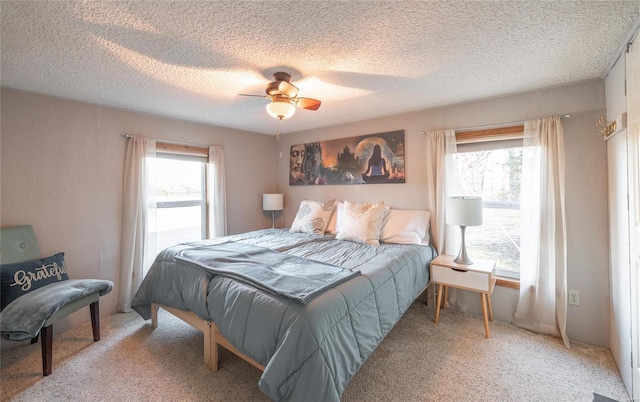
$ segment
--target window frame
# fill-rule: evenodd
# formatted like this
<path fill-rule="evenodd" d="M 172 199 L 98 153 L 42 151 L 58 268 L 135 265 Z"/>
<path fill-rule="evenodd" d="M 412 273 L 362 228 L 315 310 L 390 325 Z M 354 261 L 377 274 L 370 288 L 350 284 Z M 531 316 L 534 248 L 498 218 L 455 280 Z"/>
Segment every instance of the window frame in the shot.
<path fill-rule="evenodd" d="M 193 161 L 202 163 L 201 170 L 201 183 L 202 195 L 200 199 L 196 200 L 168 201 L 156 202 L 156 209 L 173 208 L 177 208 L 193 206 L 201 206 L 201 240 L 206 239 L 207 233 L 207 190 L 206 169 L 207 159 L 201 156 L 164 152 L 156 152 L 156 159 L 165 159 L 183 161 Z"/>
<path fill-rule="evenodd" d="M 523 147 L 524 133 L 524 124 L 512 125 L 480 129 L 465 129 L 455 130 L 456 142 L 456 153 L 475 152 L 486 150 L 506 149 L 511 148 Z M 519 289 L 520 271 L 515 272 L 511 270 L 496 269 L 496 274 L 498 278 L 496 285 Z M 496 202 L 488 201 L 483 201 L 483 208 Z"/>
<path fill-rule="evenodd" d="M 513 125 L 481 129 L 463 129 L 455 130 L 456 140 L 457 145 L 469 143 L 496 141 L 500 141 L 512 139 L 524 139 L 524 127 L 523 123 L 518 125 Z"/>
<path fill-rule="evenodd" d="M 201 170 L 202 168 L 201 181 L 202 195 L 201 199 L 195 200 L 170 201 L 156 202 L 154 206 L 158 209 L 187 207 L 192 206 L 201 206 L 201 239 L 206 239 L 209 229 L 208 227 L 209 221 L 208 217 L 209 193 L 207 186 L 208 181 L 207 176 L 208 171 L 207 166 L 209 155 L 208 148 L 162 142 L 157 142 L 155 159 L 166 159 L 186 161 L 196 161 L 202 163 Z"/>

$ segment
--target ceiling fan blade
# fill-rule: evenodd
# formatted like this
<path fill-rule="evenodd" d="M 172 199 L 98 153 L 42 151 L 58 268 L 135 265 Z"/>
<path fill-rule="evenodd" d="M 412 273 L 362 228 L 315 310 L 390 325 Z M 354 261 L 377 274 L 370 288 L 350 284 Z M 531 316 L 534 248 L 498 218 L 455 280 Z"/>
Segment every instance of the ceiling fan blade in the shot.
<path fill-rule="evenodd" d="M 239 94 L 239 96 L 244 96 L 257 97 L 270 99 L 272 97 L 267 95 L 248 94 Z"/>
<path fill-rule="evenodd" d="M 278 87 L 278 91 L 282 94 L 288 97 L 293 98 L 298 94 L 299 90 L 296 86 L 293 85 L 286 81 L 279 81 Z"/>
<path fill-rule="evenodd" d="M 296 107 L 301 108 L 307 110 L 316 110 L 320 107 L 321 103 L 321 101 L 316 99 L 299 97 L 298 98 L 294 98 L 290 100 Z"/>

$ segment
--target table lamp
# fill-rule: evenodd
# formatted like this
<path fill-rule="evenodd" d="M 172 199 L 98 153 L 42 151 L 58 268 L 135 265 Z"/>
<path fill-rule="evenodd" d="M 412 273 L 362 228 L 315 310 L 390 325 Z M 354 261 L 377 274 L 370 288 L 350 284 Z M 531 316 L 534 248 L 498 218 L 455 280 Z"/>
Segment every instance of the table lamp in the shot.
<path fill-rule="evenodd" d="M 483 224 L 482 205 L 482 198 L 474 196 L 456 196 L 454 197 L 448 197 L 446 205 L 446 224 L 460 225 L 461 235 L 461 245 L 459 253 L 454 262 L 465 265 L 471 265 L 473 263 L 467 254 L 465 244 L 465 230 L 467 226 L 477 226 Z"/>
<path fill-rule="evenodd" d="M 272 228 L 275 228 L 275 211 L 279 211 L 283 210 L 283 194 L 263 194 L 263 210 L 272 212 Z"/>

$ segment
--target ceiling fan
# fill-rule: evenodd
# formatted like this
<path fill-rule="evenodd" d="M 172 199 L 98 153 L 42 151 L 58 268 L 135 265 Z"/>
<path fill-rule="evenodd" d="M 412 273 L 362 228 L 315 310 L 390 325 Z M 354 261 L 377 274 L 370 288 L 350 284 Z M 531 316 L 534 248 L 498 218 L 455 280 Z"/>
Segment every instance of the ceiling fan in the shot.
<path fill-rule="evenodd" d="M 291 117 L 295 112 L 296 107 L 308 110 L 316 110 L 321 106 L 321 101 L 316 99 L 300 97 L 297 96 L 299 89 L 290 83 L 291 75 L 285 72 L 275 72 L 273 76 L 274 81 L 270 82 L 267 86 L 265 91 L 267 95 L 240 94 L 242 96 L 248 96 L 261 97 L 271 99 L 271 103 L 267 104 L 267 112 L 272 116 L 281 120 Z"/>

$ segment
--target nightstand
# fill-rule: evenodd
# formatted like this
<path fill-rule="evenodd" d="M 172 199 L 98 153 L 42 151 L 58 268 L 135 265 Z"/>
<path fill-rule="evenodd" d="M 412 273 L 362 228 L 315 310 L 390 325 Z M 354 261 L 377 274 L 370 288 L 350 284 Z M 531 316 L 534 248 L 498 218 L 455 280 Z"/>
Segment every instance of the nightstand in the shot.
<path fill-rule="evenodd" d="M 430 264 L 431 282 L 438 285 L 435 318 L 436 325 L 438 324 L 440 309 L 444 292 L 446 301 L 446 291 L 447 287 L 453 287 L 472 291 L 480 293 L 485 329 L 486 338 L 490 338 L 490 333 L 488 321 L 493 321 L 493 315 L 491 301 L 491 294 L 495 285 L 496 279 L 494 273 L 495 265 L 495 261 L 483 260 L 479 260 L 470 265 L 466 265 L 458 264 L 453 261 L 456 257 L 452 255 L 443 254 L 434 259 Z M 487 316 L 487 306 L 488 304 L 489 320 Z"/>

